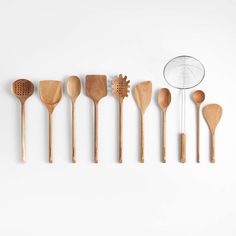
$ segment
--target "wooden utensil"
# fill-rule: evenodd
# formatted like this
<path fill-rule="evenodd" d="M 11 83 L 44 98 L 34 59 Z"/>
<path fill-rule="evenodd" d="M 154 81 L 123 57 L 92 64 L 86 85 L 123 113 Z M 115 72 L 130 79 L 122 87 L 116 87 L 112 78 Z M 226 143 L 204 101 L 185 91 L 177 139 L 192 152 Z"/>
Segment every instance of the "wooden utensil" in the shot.
<path fill-rule="evenodd" d="M 24 79 L 21 79 L 14 81 L 12 85 L 12 93 L 20 100 L 21 104 L 21 159 L 24 163 L 26 161 L 25 148 L 25 103 L 28 98 L 33 94 L 34 90 L 34 86 L 32 82 L 28 80 Z"/>
<path fill-rule="evenodd" d="M 127 82 L 127 76 L 125 76 L 123 77 L 121 73 L 117 78 L 112 81 L 112 94 L 118 98 L 119 100 L 119 147 L 118 162 L 121 163 L 123 162 L 122 152 L 123 146 L 123 99 L 128 96 L 130 86 L 129 85 L 130 81 L 128 80 Z"/>
<path fill-rule="evenodd" d="M 162 162 L 165 163 L 166 163 L 166 111 L 171 101 L 171 95 L 170 91 L 166 88 L 163 88 L 159 90 L 158 97 L 157 96 L 158 103 L 162 111 Z"/>
<path fill-rule="evenodd" d="M 45 81 L 40 81 L 39 88 L 40 98 L 47 108 L 49 113 L 49 163 L 53 163 L 52 146 L 52 115 L 55 108 L 61 99 L 62 95 L 62 83 L 61 81 L 49 80 L 43 80 Z"/>
<path fill-rule="evenodd" d="M 197 161 L 199 164 L 200 160 L 200 108 L 201 104 L 205 99 L 205 93 L 203 91 L 199 90 L 198 90 L 194 92 L 193 91 L 192 98 L 195 104 L 197 111 Z"/>
<path fill-rule="evenodd" d="M 86 95 L 92 99 L 94 103 L 94 114 L 95 112 L 94 119 L 94 162 L 97 163 L 98 163 L 98 104 L 101 98 L 105 97 L 107 94 L 107 79 L 105 75 L 87 75 L 86 77 L 86 81 L 85 85 L 86 89 Z"/>
<path fill-rule="evenodd" d="M 140 154 L 140 162 L 143 163 L 144 163 L 144 114 L 147 108 L 150 103 L 152 94 L 152 85 L 151 81 L 144 81 L 144 82 L 137 84 L 134 88 L 134 95 L 135 99 L 140 111 L 141 119 L 141 137 Z"/>
<path fill-rule="evenodd" d="M 80 94 L 81 90 L 81 83 L 80 79 L 76 76 L 70 76 L 67 81 L 67 92 L 71 99 L 72 105 L 72 162 L 75 163 L 76 163 L 76 144 L 75 121 L 75 103 L 77 98 Z"/>
<path fill-rule="evenodd" d="M 210 104 L 206 106 L 205 106 L 203 110 L 203 113 L 206 121 L 210 130 L 211 134 L 211 154 L 210 159 L 211 163 L 215 163 L 215 130 L 221 118 L 223 112 L 221 106 L 217 104 Z"/>

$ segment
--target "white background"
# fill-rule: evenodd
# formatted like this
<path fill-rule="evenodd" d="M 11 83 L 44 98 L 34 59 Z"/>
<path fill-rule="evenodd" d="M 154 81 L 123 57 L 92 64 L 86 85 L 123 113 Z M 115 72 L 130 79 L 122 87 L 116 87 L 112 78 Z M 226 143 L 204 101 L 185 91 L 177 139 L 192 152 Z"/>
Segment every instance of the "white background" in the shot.
<path fill-rule="evenodd" d="M 0 97 L 1 111 L 0 136 L 0 235 L 8 236 L 65 235 L 101 236 L 140 235 L 156 236 L 223 235 L 232 236 L 236 235 L 236 202 L 235 115 L 234 106 L 236 82 L 235 56 L 236 52 L 236 2 L 232 0 L 178 0 L 115 1 L 67 0 L 58 1 L 0 0 Z M 62 80 L 64 84 L 68 75 L 78 75 L 84 81 L 85 74 L 107 74 L 109 80 L 119 73 L 127 75 L 133 85 L 144 80 L 151 80 L 153 84 L 153 94 L 151 103 L 145 115 L 145 164 L 139 164 L 139 113 L 132 94 L 124 101 L 124 161 L 122 165 L 117 163 L 117 142 L 118 102 L 110 94 L 99 103 L 99 164 L 92 163 L 93 149 L 93 104 L 83 91 L 76 103 L 78 164 L 71 164 L 71 112 L 70 101 L 65 92 L 61 101 L 54 111 L 54 164 L 48 164 L 48 119 L 47 110 L 38 97 L 38 82 L 45 79 Z M 184 54 L 190 55 L 199 59 L 206 67 L 206 78 L 197 89 L 204 89 L 206 96 L 204 105 L 214 102 L 222 105 L 224 112 L 216 134 L 216 164 L 209 163 L 209 129 L 201 116 L 201 164 L 196 163 L 196 130 L 195 107 L 189 96 L 192 91 L 188 91 L 187 108 L 187 164 L 182 164 L 178 162 L 179 91 L 170 88 L 172 93 L 172 102 L 167 115 L 167 164 L 160 163 L 160 111 L 156 102 L 157 90 L 166 86 L 162 73 L 165 63 L 172 58 Z M 27 102 L 26 112 L 27 164 L 20 163 L 20 104 L 10 91 L 11 83 L 18 78 L 26 78 L 32 80 L 36 87 L 36 92 Z"/>

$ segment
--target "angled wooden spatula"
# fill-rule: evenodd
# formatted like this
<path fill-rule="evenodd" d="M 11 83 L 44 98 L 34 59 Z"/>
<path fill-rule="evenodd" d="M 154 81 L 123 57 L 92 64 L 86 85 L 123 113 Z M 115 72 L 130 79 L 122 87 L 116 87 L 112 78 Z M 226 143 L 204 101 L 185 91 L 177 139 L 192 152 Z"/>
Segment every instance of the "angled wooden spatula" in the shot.
<path fill-rule="evenodd" d="M 55 108 L 61 99 L 62 95 L 62 85 L 61 81 L 47 80 L 43 81 L 40 81 L 39 88 L 40 98 L 47 108 L 49 113 L 49 163 L 53 163 L 52 146 L 52 115 Z"/>
<path fill-rule="evenodd" d="M 75 123 L 75 103 L 77 98 L 80 94 L 81 90 L 81 83 L 80 79 L 76 76 L 70 76 L 67 81 L 67 92 L 71 99 L 72 105 L 72 162 L 75 163 L 76 163 L 76 140 Z"/>
<path fill-rule="evenodd" d="M 152 85 L 151 81 L 144 81 L 144 82 L 137 84 L 134 88 L 134 95 L 135 99 L 140 111 L 141 119 L 141 137 L 140 154 L 140 162 L 143 163 L 144 163 L 144 114 L 147 108 L 150 103 L 152 94 Z"/>
<path fill-rule="evenodd" d="M 207 123 L 210 130 L 211 136 L 211 154 L 210 159 L 211 163 L 215 163 L 215 130 L 220 120 L 222 115 L 222 111 L 223 111 L 221 106 L 217 104 L 210 104 L 206 106 L 205 106 L 203 110 L 204 117 Z"/>
<path fill-rule="evenodd" d="M 107 94 L 107 79 L 105 75 L 87 75 L 86 78 L 85 88 L 86 90 L 86 95 L 92 99 L 94 103 L 94 114 L 95 112 L 94 119 L 94 162 L 97 163 L 98 163 L 98 104 L 101 98 L 105 97 Z"/>

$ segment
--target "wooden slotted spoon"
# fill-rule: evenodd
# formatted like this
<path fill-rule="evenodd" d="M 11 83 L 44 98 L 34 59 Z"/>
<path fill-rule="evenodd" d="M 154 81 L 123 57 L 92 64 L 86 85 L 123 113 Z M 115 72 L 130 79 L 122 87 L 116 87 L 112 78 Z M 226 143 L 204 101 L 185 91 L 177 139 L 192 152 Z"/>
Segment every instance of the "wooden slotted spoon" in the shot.
<path fill-rule="evenodd" d="M 85 85 L 86 89 L 86 95 L 92 99 L 94 103 L 94 114 L 95 112 L 94 119 L 94 162 L 97 163 L 98 163 L 98 104 L 101 98 L 107 96 L 107 79 L 105 75 L 87 75 L 86 77 L 86 81 Z"/>
<path fill-rule="evenodd" d="M 12 93 L 20 100 L 21 104 L 21 159 L 24 163 L 26 161 L 25 152 L 25 103 L 28 98 L 33 94 L 34 90 L 34 86 L 32 82 L 28 80 L 24 79 L 21 79 L 14 81 L 12 85 Z"/>
<path fill-rule="evenodd" d="M 75 163 L 76 163 L 76 146 L 75 141 L 76 143 L 75 126 L 75 103 L 77 98 L 80 94 L 81 90 L 81 83 L 80 79 L 76 76 L 70 76 L 67 81 L 67 92 L 70 97 L 71 97 L 72 107 L 72 162 Z"/>
<path fill-rule="evenodd" d="M 141 119 L 141 133 L 140 158 L 140 162 L 143 163 L 144 163 L 144 114 L 147 108 L 150 103 L 152 94 L 152 85 L 151 81 L 146 81 L 139 84 L 134 87 L 134 95 L 135 99 L 140 111 Z"/>
<path fill-rule="evenodd" d="M 61 81 L 49 80 L 43 80 L 45 81 L 40 81 L 39 88 L 40 98 L 47 108 L 49 113 L 49 163 L 53 163 L 52 146 L 52 115 L 55 108 L 61 99 L 62 95 L 62 85 Z"/>
<path fill-rule="evenodd" d="M 128 96 L 130 86 L 129 85 L 130 81 L 128 80 L 127 82 L 127 76 L 125 76 L 123 77 L 121 73 L 117 78 L 112 81 L 112 94 L 118 98 L 119 100 L 119 147 L 118 162 L 121 163 L 123 162 L 123 158 L 122 156 L 123 150 L 122 152 L 123 146 L 123 105 L 123 99 Z"/>
<path fill-rule="evenodd" d="M 205 106 L 203 110 L 203 113 L 206 121 L 210 130 L 211 134 L 211 152 L 210 159 L 211 163 L 215 163 L 215 130 L 221 118 L 222 114 L 222 108 L 220 105 L 216 104 L 210 104 L 206 106 Z"/>

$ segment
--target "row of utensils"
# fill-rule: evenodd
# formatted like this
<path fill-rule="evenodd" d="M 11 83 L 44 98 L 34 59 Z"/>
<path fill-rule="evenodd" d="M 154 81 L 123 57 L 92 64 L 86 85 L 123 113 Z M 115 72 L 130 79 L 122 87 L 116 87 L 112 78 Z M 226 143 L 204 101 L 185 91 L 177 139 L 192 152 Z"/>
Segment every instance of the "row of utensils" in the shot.
<path fill-rule="evenodd" d="M 98 164 L 98 105 L 100 100 L 107 95 L 107 79 L 105 75 L 87 75 L 85 81 L 85 89 L 86 95 L 92 99 L 94 104 L 94 162 Z M 39 92 L 41 100 L 45 105 L 49 114 L 49 163 L 53 163 L 52 134 L 53 111 L 62 98 L 62 81 L 46 80 L 39 83 Z M 112 93 L 119 101 L 119 137 L 118 162 L 121 163 L 123 162 L 123 107 L 123 101 L 126 96 L 127 98 L 130 91 L 130 82 L 127 77 L 120 74 L 111 83 Z M 22 109 L 21 112 L 21 158 L 24 163 L 26 161 L 25 150 L 25 102 L 34 92 L 34 86 L 31 81 L 24 79 L 19 79 L 12 83 L 12 93 L 20 100 Z M 140 162 L 144 163 L 144 115 L 146 110 L 150 103 L 152 95 L 152 85 L 151 81 L 145 81 L 134 86 L 134 97 L 140 112 L 141 121 L 140 126 L 141 133 L 140 148 Z M 67 81 L 67 92 L 71 99 L 72 105 L 72 162 L 76 163 L 76 147 L 75 143 L 76 138 L 75 131 L 75 105 L 77 97 L 80 95 L 82 85 L 80 79 L 76 76 L 70 76 Z M 222 109 L 220 105 L 216 104 L 209 104 L 203 108 L 203 114 L 211 132 L 211 162 L 215 163 L 215 130 L 217 125 L 220 120 L 222 113 Z M 162 112 L 162 162 L 166 163 L 166 115 L 167 109 L 171 102 L 171 92 L 166 88 L 161 88 L 158 93 L 157 100 Z M 201 104 L 205 99 L 204 91 L 198 90 L 192 94 L 192 99 L 196 105 L 197 113 L 197 162 L 200 162 L 200 108 Z M 182 136 L 181 143 L 181 147 L 186 146 L 186 138 Z M 184 163 L 187 160 L 181 154 L 180 161 Z"/>

